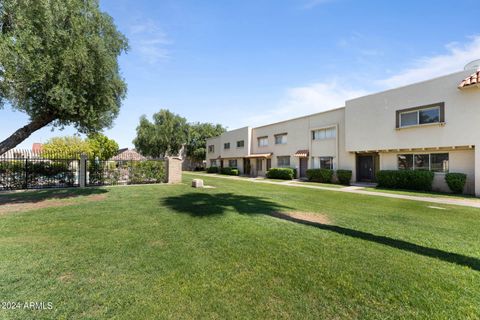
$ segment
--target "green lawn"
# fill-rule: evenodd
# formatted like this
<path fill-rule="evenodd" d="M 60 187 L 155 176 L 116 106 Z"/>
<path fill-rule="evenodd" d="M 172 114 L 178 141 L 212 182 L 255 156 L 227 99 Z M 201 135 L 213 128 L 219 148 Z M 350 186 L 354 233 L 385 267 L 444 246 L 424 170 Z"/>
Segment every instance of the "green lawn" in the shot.
<path fill-rule="evenodd" d="M 446 210 L 428 208 L 428 203 L 304 188 L 299 188 L 210 177 L 204 179 L 210 189 L 193 189 L 188 185 L 194 175 L 185 175 L 185 184 L 42 191 L 0 196 L 0 296 L 3 301 L 41 301 L 53 303 L 53 309 L 44 311 L 16 310 L 0 310 L 0 319 L 96 319 L 229 318 L 394 319 L 480 319 L 480 209 L 433 204 Z M 300 212 L 325 215 L 331 222 L 326 224 L 291 221 L 271 216 L 272 213 Z M 19 210 L 17 206 L 24 206 L 26 211 Z"/>

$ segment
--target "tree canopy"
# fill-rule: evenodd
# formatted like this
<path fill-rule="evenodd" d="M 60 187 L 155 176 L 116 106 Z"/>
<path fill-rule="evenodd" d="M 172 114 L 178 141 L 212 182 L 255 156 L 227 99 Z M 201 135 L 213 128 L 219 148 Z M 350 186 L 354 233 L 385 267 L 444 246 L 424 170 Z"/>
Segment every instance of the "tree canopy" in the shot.
<path fill-rule="evenodd" d="M 218 136 L 225 132 L 227 128 L 225 128 L 219 124 L 203 123 L 191 123 L 189 129 L 189 135 L 188 140 L 186 146 L 186 155 L 194 161 L 199 162 L 205 160 L 206 156 L 206 139 L 213 137 Z"/>
<path fill-rule="evenodd" d="M 144 114 L 140 119 L 140 122 L 136 129 L 137 135 L 133 142 L 136 148 L 142 155 L 156 158 L 165 156 L 178 155 L 183 146 L 186 142 L 188 137 L 189 129 L 186 119 L 165 109 L 163 109 L 153 115 L 153 122 L 150 122 Z"/>
<path fill-rule="evenodd" d="M 76 155 L 85 154 L 90 158 L 97 158 L 101 160 L 106 160 L 117 154 L 118 148 L 117 142 L 100 133 L 91 134 L 86 140 L 78 136 L 74 136 L 54 137 L 48 140 L 43 146 L 43 151 L 49 154 L 57 154 Z"/>
<path fill-rule="evenodd" d="M 0 108 L 6 104 L 16 110 L 26 113 L 30 119 L 30 123 L 19 129 L 6 139 L 0 143 L 0 155 L 19 144 L 35 131 L 49 124 L 61 128 L 71 124 L 81 133 L 92 133 L 111 126 L 113 119 L 118 115 L 122 100 L 126 93 L 126 85 L 119 72 L 118 56 L 128 48 L 127 39 L 116 28 L 111 17 L 100 10 L 98 0 L 1 0 L 0 5 Z"/>
<path fill-rule="evenodd" d="M 137 135 L 133 142 L 137 150 L 145 156 L 160 157 L 171 155 L 178 155 L 182 148 L 185 147 L 187 156 L 195 161 L 201 161 L 205 159 L 206 150 L 206 139 L 214 136 L 218 136 L 227 130 L 219 124 L 201 123 L 187 123 L 186 119 L 165 109 L 163 109 L 153 115 L 153 122 L 147 119 L 145 115 L 140 118 L 140 122 L 137 128 Z"/>

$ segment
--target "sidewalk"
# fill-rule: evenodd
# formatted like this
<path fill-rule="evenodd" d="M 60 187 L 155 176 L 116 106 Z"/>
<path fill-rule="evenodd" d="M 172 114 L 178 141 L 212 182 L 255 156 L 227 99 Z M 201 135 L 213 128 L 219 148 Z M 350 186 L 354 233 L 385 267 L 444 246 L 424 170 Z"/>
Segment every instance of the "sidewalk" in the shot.
<path fill-rule="evenodd" d="M 469 207 L 480 208 L 480 199 L 476 199 L 440 197 L 417 196 L 387 193 L 379 191 L 372 191 L 364 190 L 363 188 L 354 186 L 336 187 L 315 186 L 315 185 L 298 184 L 296 180 L 290 180 L 284 181 L 272 180 L 264 178 L 254 178 L 222 175 L 193 172 L 183 172 L 184 174 L 191 175 L 215 178 L 246 181 L 256 183 L 263 183 L 281 185 L 291 187 L 297 187 L 315 189 L 359 194 L 384 197 L 417 201 L 425 202 L 448 205 L 456 205 Z"/>

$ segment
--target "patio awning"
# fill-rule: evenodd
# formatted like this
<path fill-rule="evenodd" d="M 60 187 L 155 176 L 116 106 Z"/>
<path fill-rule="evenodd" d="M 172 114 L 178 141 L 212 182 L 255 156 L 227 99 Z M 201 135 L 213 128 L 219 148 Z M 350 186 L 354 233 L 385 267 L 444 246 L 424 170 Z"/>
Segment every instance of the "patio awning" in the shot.
<path fill-rule="evenodd" d="M 461 89 L 475 87 L 480 88 L 480 70 L 478 71 L 477 71 L 465 79 L 459 84 L 458 88 Z"/>
<path fill-rule="evenodd" d="M 246 158 L 270 158 L 272 155 L 272 153 L 259 153 L 257 154 L 251 154 L 244 157 Z"/>
<path fill-rule="evenodd" d="M 307 150 L 299 150 L 293 155 L 296 157 L 308 157 L 309 153 L 309 151 Z"/>

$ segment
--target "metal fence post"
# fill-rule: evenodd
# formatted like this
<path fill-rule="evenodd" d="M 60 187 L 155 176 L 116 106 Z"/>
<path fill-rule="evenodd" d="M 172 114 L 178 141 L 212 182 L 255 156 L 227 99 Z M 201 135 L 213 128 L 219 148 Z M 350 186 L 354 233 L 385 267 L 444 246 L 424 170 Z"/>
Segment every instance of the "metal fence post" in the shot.
<path fill-rule="evenodd" d="M 79 187 L 82 188 L 86 187 L 86 181 L 87 173 L 86 175 L 87 163 L 87 155 L 85 154 L 81 154 L 80 159 L 80 163 L 79 182 Z"/>

